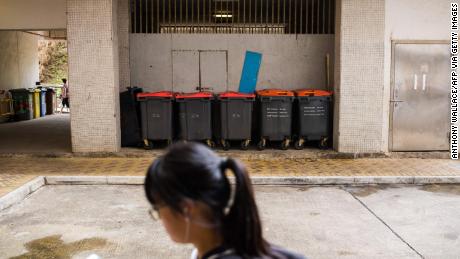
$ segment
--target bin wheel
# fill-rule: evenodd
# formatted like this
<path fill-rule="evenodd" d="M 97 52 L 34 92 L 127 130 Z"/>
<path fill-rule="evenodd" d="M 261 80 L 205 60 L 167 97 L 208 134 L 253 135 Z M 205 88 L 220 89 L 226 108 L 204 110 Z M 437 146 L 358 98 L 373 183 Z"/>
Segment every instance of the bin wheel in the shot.
<path fill-rule="evenodd" d="M 207 139 L 209 140 L 206 140 L 206 143 L 210 148 L 214 148 L 215 146 L 215 142 L 211 140 Z"/>
<path fill-rule="evenodd" d="M 322 149 L 326 149 L 328 146 L 328 137 L 325 137 L 321 139 L 319 143 L 319 147 Z"/>
<path fill-rule="evenodd" d="M 281 145 L 281 149 L 283 150 L 287 150 L 289 148 L 290 142 L 289 144 L 290 140 L 288 139 L 286 139 L 282 141 Z"/>
<path fill-rule="evenodd" d="M 222 143 L 223 150 L 228 150 L 230 149 L 230 145 L 229 141 L 225 140 L 221 140 L 221 145 Z"/>
<path fill-rule="evenodd" d="M 298 139 L 300 140 L 297 140 L 294 144 L 295 149 L 298 150 L 302 150 L 304 146 L 303 143 L 304 145 L 304 140 L 302 139 Z"/>
<path fill-rule="evenodd" d="M 248 150 L 250 142 L 249 138 L 248 140 L 245 140 L 241 142 L 241 149 L 244 150 Z"/>
<path fill-rule="evenodd" d="M 259 150 L 264 150 L 266 146 L 266 140 L 264 139 L 262 139 L 258 142 L 257 147 Z"/>
<path fill-rule="evenodd" d="M 153 142 L 150 140 L 144 140 L 144 149 L 149 150 L 153 149 Z"/>

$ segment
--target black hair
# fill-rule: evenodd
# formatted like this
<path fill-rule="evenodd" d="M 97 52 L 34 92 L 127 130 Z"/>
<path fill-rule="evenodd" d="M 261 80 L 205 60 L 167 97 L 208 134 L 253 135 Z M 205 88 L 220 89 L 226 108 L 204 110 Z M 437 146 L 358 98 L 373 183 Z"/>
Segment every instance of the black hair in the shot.
<path fill-rule="evenodd" d="M 186 198 L 202 202 L 211 208 L 214 217 L 220 224 L 220 230 L 223 237 L 224 246 L 235 249 L 238 254 L 245 257 L 266 256 L 271 255 L 269 244 L 263 239 L 261 223 L 251 183 L 245 168 L 242 164 L 231 158 L 224 159 L 219 157 L 211 150 L 203 145 L 195 143 L 182 143 L 171 146 L 167 153 L 154 161 L 148 170 L 144 185 L 147 198 L 152 205 L 162 202 L 178 213 L 183 213 L 181 205 Z M 231 198 L 231 190 L 230 183 L 225 174 L 226 169 L 231 170 L 235 176 L 235 186 L 233 204 L 228 212 L 224 212 Z"/>
<path fill-rule="evenodd" d="M 66 80 L 68 79 L 64 78 L 62 79 L 63 83 L 66 83 L 68 81 Z"/>

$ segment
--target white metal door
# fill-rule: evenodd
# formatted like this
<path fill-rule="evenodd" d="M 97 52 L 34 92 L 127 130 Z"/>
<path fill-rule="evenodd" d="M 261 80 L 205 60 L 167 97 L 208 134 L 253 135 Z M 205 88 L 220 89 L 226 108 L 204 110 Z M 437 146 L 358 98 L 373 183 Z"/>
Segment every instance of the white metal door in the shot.
<path fill-rule="evenodd" d="M 391 107 L 390 150 L 397 151 L 449 150 L 449 109 L 450 101 L 449 97 L 450 83 L 449 73 L 450 69 L 450 50 L 448 44 L 432 43 L 393 43 L 393 73 Z"/>

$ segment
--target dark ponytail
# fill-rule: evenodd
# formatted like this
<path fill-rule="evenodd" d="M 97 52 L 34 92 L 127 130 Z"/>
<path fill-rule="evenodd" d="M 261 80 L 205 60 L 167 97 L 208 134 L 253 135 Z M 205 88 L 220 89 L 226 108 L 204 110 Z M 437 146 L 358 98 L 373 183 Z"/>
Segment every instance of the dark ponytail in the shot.
<path fill-rule="evenodd" d="M 213 213 L 213 217 L 223 236 L 224 245 L 235 250 L 240 255 L 244 257 L 258 257 L 269 256 L 273 258 L 268 243 L 263 239 L 261 224 L 252 186 L 246 170 L 243 165 L 231 158 L 223 159 L 218 156 L 211 150 L 203 145 L 195 143 L 174 144 L 165 155 L 155 160 L 148 170 L 144 186 L 147 198 L 153 204 L 160 202 L 167 205 L 178 213 L 183 213 L 180 205 L 186 198 L 202 202 L 209 206 Z M 231 186 L 225 170 L 229 170 L 235 175 L 235 184 Z"/>
<path fill-rule="evenodd" d="M 235 195 L 234 200 L 228 215 L 224 216 L 223 220 L 222 231 L 225 242 L 233 247 L 238 253 L 249 256 L 256 256 L 269 255 L 269 250 L 267 242 L 263 239 L 260 218 L 254 196 L 254 192 L 247 173 L 242 164 L 231 158 L 229 158 L 223 161 L 222 170 L 223 174 L 227 168 L 232 171 L 235 177 Z"/>

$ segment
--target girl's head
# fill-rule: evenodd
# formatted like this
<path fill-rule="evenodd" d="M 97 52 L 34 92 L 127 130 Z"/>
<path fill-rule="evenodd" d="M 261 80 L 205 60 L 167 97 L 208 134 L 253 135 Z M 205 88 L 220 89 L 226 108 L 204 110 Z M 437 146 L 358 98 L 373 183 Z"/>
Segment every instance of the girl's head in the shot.
<path fill-rule="evenodd" d="M 244 167 L 236 161 L 230 158 L 221 158 L 212 151 L 203 145 L 194 143 L 173 145 L 165 155 L 155 160 L 148 170 L 144 186 L 147 197 L 153 208 L 157 210 L 168 233 L 174 241 L 182 243 L 192 243 L 202 228 L 214 230 L 221 238 L 223 245 L 233 248 L 240 254 L 251 256 L 261 256 L 269 253 L 267 244 L 262 237 L 261 225 L 250 181 Z M 226 173 L 234 174 L 235 184 L 231 185 Z"/>

